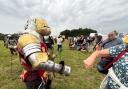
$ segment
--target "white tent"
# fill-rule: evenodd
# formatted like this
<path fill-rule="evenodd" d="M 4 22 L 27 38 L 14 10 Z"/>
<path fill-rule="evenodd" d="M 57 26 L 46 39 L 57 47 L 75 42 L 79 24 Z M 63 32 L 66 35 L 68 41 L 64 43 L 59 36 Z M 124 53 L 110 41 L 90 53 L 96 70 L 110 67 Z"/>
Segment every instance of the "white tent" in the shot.
<path fill-rule="evenodd" d="M 102 36 L 104 41 L 106 38 L 107 40 L 107 35 L 104 35 L 100 33 L 97 33 L 97 34 Z M 90 33 L 90 37 L 96 36 L 95 35 L 96 33 Z"/>

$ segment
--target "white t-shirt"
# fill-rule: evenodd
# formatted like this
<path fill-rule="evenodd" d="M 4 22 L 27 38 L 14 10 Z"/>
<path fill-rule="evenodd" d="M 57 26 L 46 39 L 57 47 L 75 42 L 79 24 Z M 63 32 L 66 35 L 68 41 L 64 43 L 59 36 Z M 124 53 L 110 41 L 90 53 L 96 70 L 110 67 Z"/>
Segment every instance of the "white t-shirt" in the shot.
<path fill-rule="evenodd" d="M 62 45 L 62 43 L 63 39 L 61 38 L 57 38 L 57 45 Z"/>
<path fill-rule="evenodd" d="M 73 40 L 75 41 L 73 42 L 77 42 L 77 38 L 75 36 Z"/>

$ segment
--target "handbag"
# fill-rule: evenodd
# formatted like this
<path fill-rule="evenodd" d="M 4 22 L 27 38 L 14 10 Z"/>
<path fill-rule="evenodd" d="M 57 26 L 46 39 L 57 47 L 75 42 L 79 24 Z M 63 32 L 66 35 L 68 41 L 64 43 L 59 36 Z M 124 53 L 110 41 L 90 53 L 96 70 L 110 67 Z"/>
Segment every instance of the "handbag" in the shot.
<path fill-rule="evenodd" d="M 118 56 L 114 58 L 110 57 L 102 57 L 100 61 L 97 65 L 97 69 L 100 73 L 107 74 L 108 73 L 108 69 L 113 66 L 113 62 L 114 63 L 118 60 L 127 52 L 128 52 L 128 48 L 127 48 L 123 51 L 118 55 L 116 55 Z"/>

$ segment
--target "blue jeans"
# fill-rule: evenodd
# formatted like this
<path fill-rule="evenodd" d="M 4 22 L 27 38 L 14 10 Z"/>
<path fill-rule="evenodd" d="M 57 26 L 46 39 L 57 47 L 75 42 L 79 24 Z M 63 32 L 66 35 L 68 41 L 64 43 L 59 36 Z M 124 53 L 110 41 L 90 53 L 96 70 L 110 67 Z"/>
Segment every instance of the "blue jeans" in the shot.
<path fill-rule="evenodd" d="M 62 50 L 62 45 L 58 45 L 58 49 L 57 49 L 60 53 Z"/>

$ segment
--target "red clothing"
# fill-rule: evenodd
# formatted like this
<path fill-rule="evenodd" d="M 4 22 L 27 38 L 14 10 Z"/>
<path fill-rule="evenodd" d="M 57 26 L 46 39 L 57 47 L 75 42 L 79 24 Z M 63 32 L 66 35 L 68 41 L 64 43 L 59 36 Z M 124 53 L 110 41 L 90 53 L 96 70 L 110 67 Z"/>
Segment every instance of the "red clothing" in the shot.
<path fill-rule="evenodd" d="M 33 69 L 31 65 L 27 59 L 25 59 L 23 54 L 22 53 L 22 48 L 21 50 L 18 46 L 19 57 L 20 55 L 21 60 L 21 64 L 24 70 L 22 71 L 21 78 L 23 81 L 33 81 L 40 78 L 44 81 L 45 81 L 45 76 L 44 75 L 45 71 L 40 70 L 42 69 L 34 70 Z M 42 52 L 44 49 L 46 53 L 47 51 L 47 47 L 45 43 L 43 41 L 41 44 L 41 48 Z"/>

